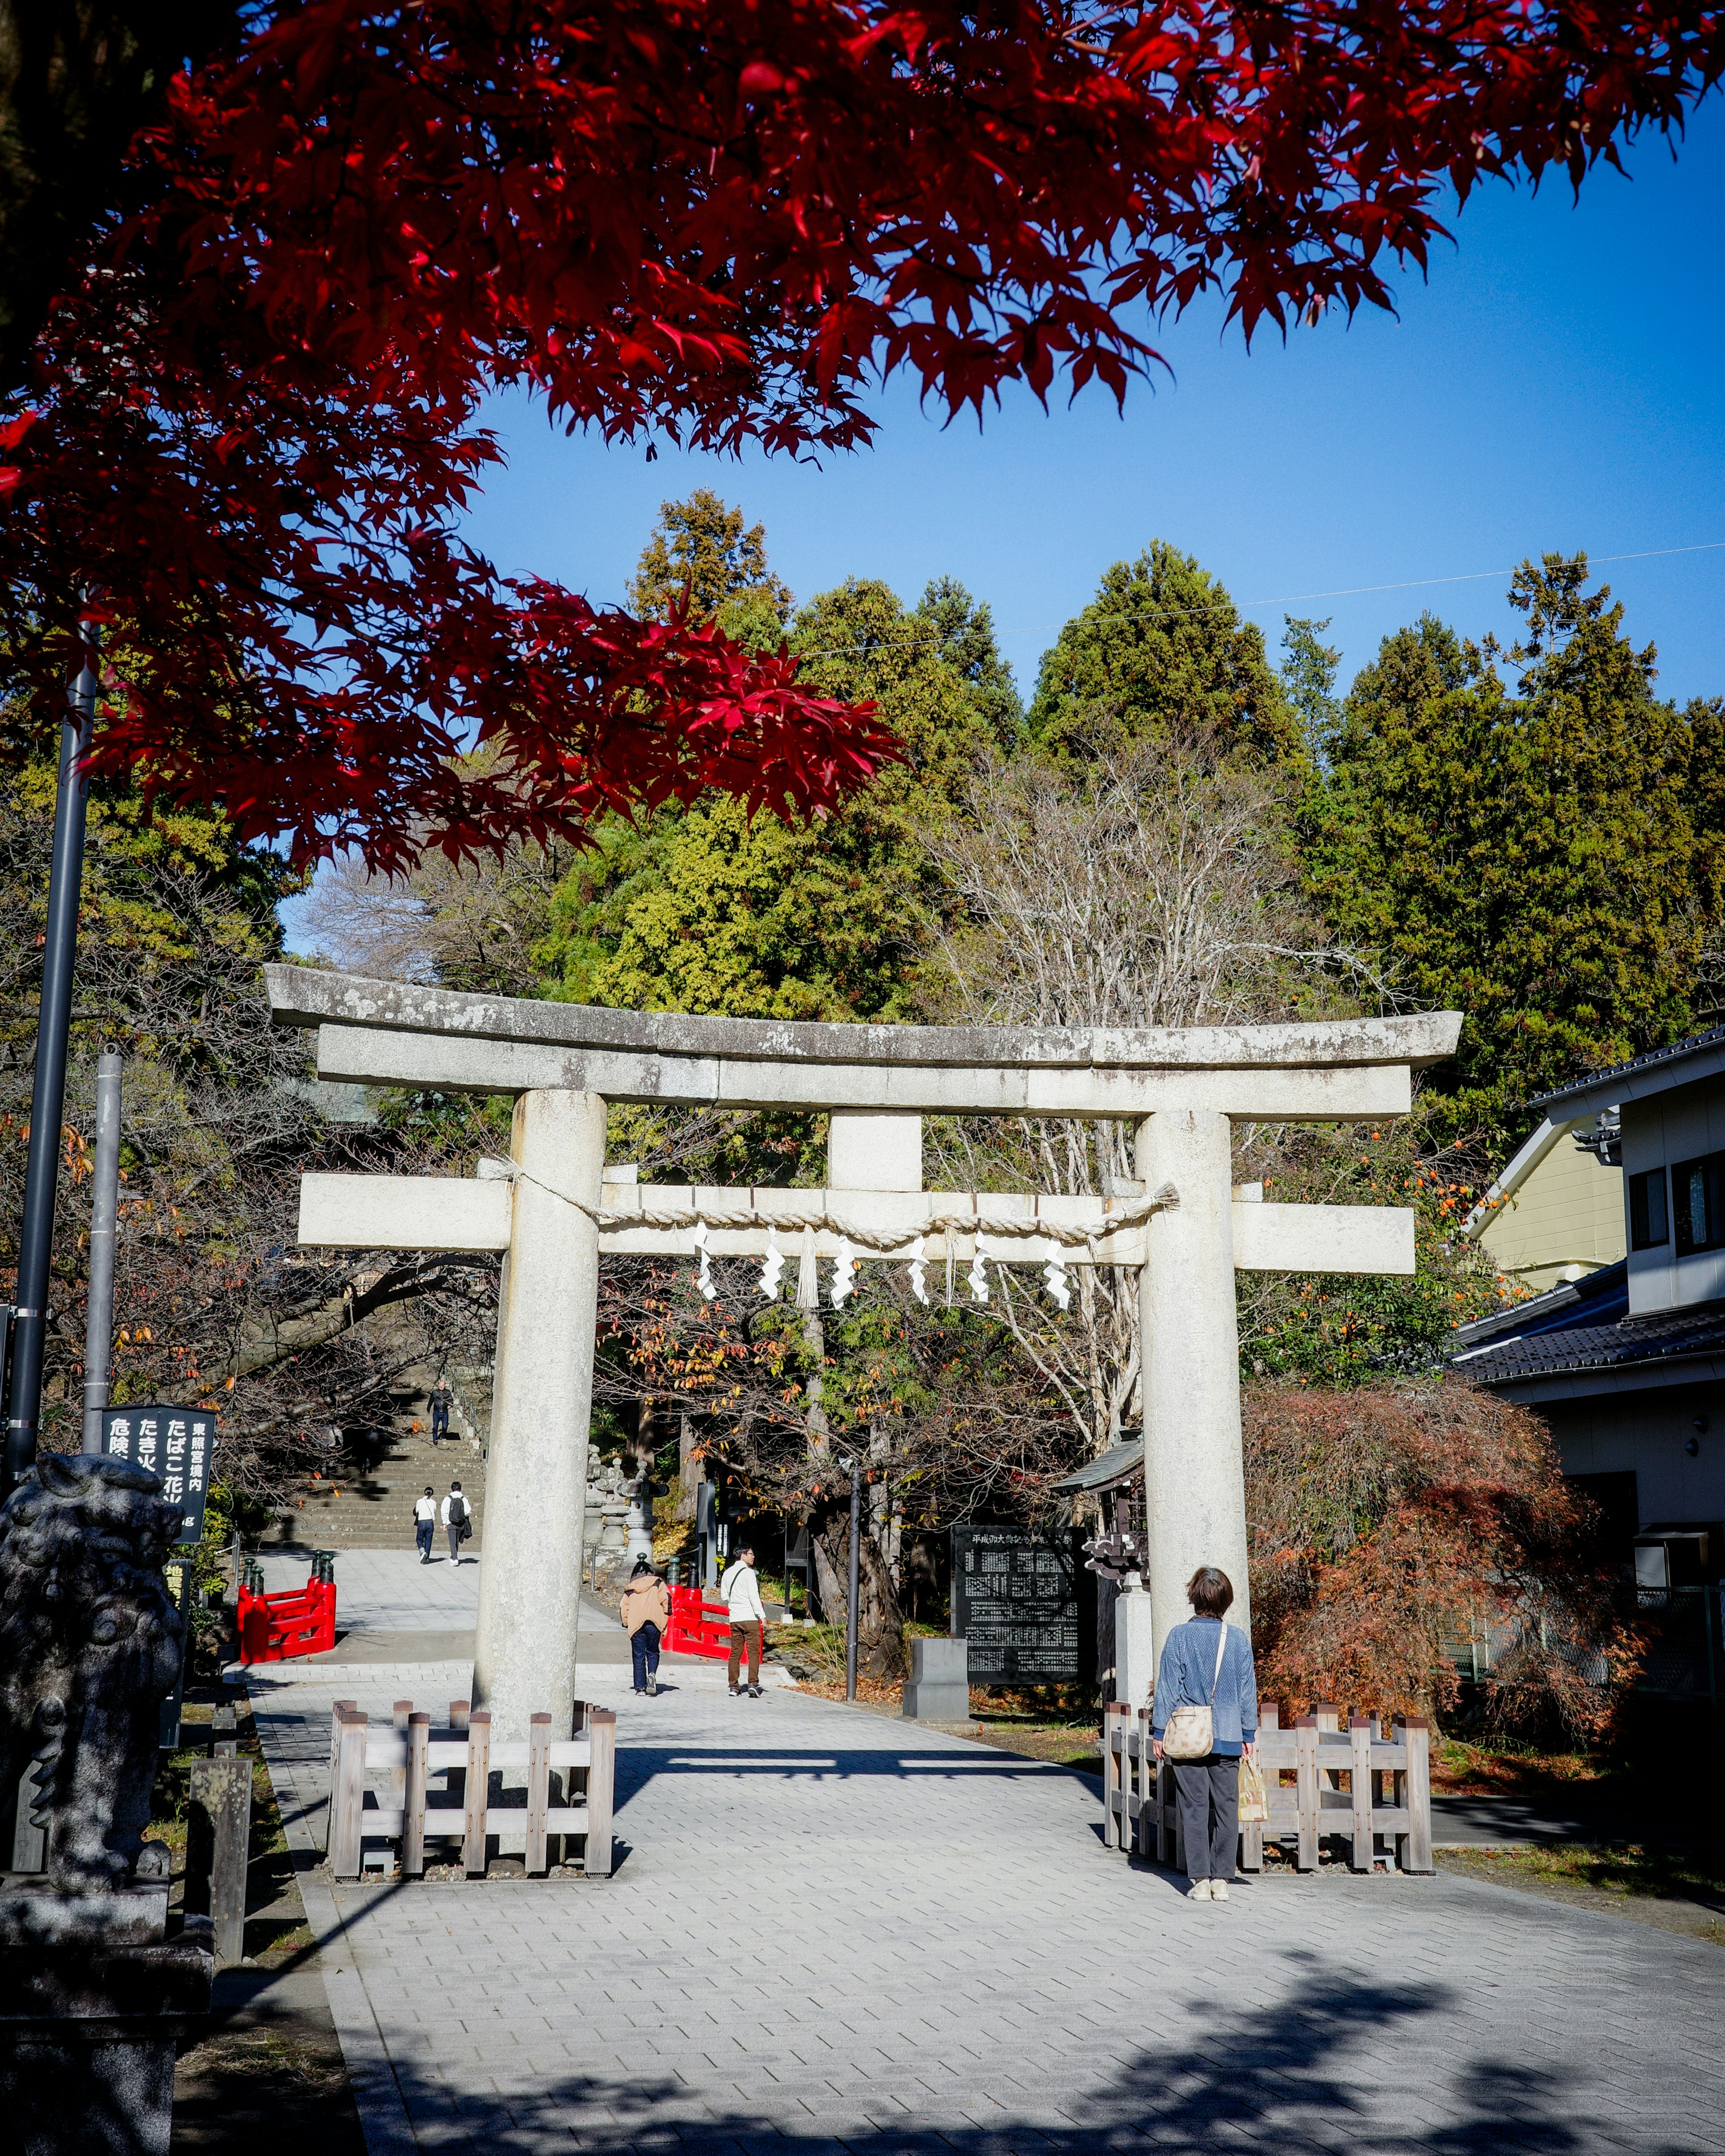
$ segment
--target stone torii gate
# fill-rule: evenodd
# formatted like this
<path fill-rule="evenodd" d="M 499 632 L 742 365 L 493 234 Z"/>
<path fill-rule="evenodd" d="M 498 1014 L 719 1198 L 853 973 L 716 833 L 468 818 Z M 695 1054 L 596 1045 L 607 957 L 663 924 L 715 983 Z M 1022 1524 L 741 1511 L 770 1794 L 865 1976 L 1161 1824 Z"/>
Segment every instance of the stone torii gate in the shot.
<path fill-rule="evenodd" d="M 1093 1262 L 1140 1268 L 1148 1570 L 1155 1637 L 1186 1615 L 1181 1584 L 1199 1563 L 1219 1563 L 1235 1581 L 1240 1623 L 1250 1622 L 1234 1273 L 1237 1269 L 1411 1275 L 1414 1265 L 1414 1215 L 1406 1209 L 1280 1205 L 1231 1184 L 1230 1122 L 1379 1121 L 1409 1110 L 1412 1070 L 1454 1052 L 1459 1014 L 1260 1026 L 1110 1031 L 793 1024 L 624 1011 L 470 994 L 276 965 L 265 970 L 274 1020 L 318 1029 L 318 1074 L 327 1081 L 515 1096 L 511 1156 L 470 1178 L 305 1175 L 299 1241 L 311 1246 L 503 1252 L 474 1687 L 501 1738 L 525 1738 L 529 1713 L 549 1708 L 560 1727 L 572 1712 L 599 1256 L 628 1253 L 698 1257 L 761 1258 L 763 1290 L 776 1293 L 781 1260 L 796 1259 L 807 1303 L 819 1260 L 834 1260 L 833 1295 L 842 1297 L 862 1256 L 909 1263 L 919 1293 L 933 1264 L 985 1296 L 988 1263 L 1037 1265 L 1063 1308 L 1068 1266 Z M 606 1106 L 613 1100 L 830 1111 L 827 1185 L 821 1190 L 640 1186 L 633 1169 L 605 1170 Z M 921 1121 L 927 1113 L 1125 1119 L 1136 1124 L 1138 1184 L 1107 1199 L 925 1192 Z"/>

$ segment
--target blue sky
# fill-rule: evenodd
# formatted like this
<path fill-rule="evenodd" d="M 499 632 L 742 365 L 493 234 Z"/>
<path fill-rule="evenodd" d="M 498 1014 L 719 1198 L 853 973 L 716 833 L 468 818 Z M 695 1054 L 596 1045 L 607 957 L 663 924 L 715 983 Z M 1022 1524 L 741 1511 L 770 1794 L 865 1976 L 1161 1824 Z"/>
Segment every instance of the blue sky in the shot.
<path fill-rule="evenodd" d="M 1265 628 L 1275 650 L 1285 613 L 1331 616 L 1347 679 L 1388 633 L 1428 606 L 1471 634 L 1514 629 L 1501 573 L 1528 552 L 1585 547 L 1594 557 L 1709 547 L 1604 567 L 1637 641 L 1657 644 L 1663 693 L 1725 695 L 1725 105 L 1716 96 L 1695 122 L 1675 162 L 1656 137 L 1628 152 L 1629 180 L 1601 170 L 1574 203 L 1566 185 L 1484 191 L 1453 222 L 1455 245 L 1440 245 L 1426 282 L 1410 271 L 1398 280 L 1399 319 L 1375 314 L 1243 346 L 1212 311 L 1167 327 L 1158 340 L 1174 372 L 1130 396 L 1123 420 L 1098 393 L 1045 415 L 1028 394 L 942 431 L 901 387 L 880 398 L 877 446 L 816 470 L 779 459 L 678 456 L 562 438 L 524 402 L 501 404 L 491 416 L 511 458 L 469 520 L 470 536 L 505 572 L 546 573 L 599 600 L 619 600 L 662 500 L 709 484 L 766 525 L 773 564 L 803 598 L 852 574 L 881 578 L 912 601 L 932 576 L 953 574 L 992 606 L 1003 646 L 1026 694 L 1058 625 L 1087 601 L 1106 566 L 1160 536 L 1195 555 Z M 1471 578 L 1386 592 L 1353 588 Z"/>

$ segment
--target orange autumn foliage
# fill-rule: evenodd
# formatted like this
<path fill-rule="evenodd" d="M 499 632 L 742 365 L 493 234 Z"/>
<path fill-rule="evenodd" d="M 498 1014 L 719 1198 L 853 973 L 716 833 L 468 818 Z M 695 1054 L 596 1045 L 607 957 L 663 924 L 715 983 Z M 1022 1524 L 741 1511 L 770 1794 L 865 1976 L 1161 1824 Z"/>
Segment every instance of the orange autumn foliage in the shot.
<path fill-rule="evenodd" d="M 1245 1398 L 1245 1462 L 1253 1574 L 1253 1627 L 1261 1694 L 1302 1712 L 1320 1699 L 1362 1712 L 1445 1713 L 1457 1703 L 1461 1682 L 1452 1656 L 1479 1627 L 1488 1627 L 1497 1653 L 1486 1712 L 1498 1727 L 1530 1728 L 1555 1722 L 1576 1736 L 1597 1733 L 1609 1719 L 1636 1659 L 1636 1643 L 1592 1547 L 1593 1507 L 1563 1479 L 1546 1428 L 1527 1411 L 1453 1381 L 1336 1391 L 1271 1383 L 1250 1389 Z"/>

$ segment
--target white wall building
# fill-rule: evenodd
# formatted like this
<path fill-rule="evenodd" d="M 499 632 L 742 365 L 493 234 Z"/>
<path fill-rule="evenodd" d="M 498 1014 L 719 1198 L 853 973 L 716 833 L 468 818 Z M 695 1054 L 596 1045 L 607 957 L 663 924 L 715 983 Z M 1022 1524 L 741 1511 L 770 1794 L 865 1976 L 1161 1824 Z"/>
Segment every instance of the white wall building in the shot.
<path fill-rule="evenodd" d="M 1450 1365 L 1456 1373 L 1536 1409 L 1552 1430 L 1565 1468 L 1604 1507 L 1615 1546 L 1646 1586 L 1683 1587 L 1719 1583 L 1725 1507 L 1725 1028 L 1593 1075 L 1538 1101 L 1547 1132 L 1585 1126 L 1615 1111 L 1621 1170 L 1621 1259 L 1587 1270 L 1461 1330 Z"/>

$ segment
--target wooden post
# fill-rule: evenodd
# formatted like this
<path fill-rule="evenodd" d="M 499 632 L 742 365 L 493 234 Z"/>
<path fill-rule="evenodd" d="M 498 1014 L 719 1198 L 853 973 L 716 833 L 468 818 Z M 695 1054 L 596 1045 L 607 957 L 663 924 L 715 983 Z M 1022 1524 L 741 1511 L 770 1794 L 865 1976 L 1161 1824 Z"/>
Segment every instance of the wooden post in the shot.
<path fill-rule="evenodd" d="M 253 1774 L 250 1759 L 224 1756 L 192 1762 L 190 1780 L 193 1833 L 188 1836 L 188 1882 L 208 1886 L 207 1909 L 214 1924 L 216 1960 L 226 1967 L 243 1962 Z"/>
<path fill-rule="evenodd" d="M 1281 1729 L 1279 1702 L 1260 1702 L 1258 1733 L 1260 1739 L 1267 1733 L 1278 1734 Z M 1280 1786 L 1281 1767 L 1263 1763 L 1260 1758 L 1264 1777 L 1267 1809 L 1272 1810 Z M 1257 1861 L 1255 1868 L 1261 1871 L 1265 1842 L 1265 1827 L 1260 1826 L 1256 1831 L 1255 1848 Z"/>
<path fill-rule="evenodd" d="M 449 1725 L 452 1737 L 464 1737 L 469 1734 L 470 1702 L 466 1700 L 454 1700 L 449 1702 Z M 465 1808 L 467 1779 L 465 1768 L 452 1768 L 446 1772 L 444 1781 L 445 1790 L 449 1798 Z"/>
<path fill-rule="evenodd" d="M 335 1702 L 332 1706 L 329 1763 L 328 1798 L 326 1805 L 325 1856 L 331 1856 L 334 1847 L 334 1820 L 338 1771 L 338 1757 L 341 1721 L 344 1714 L 356 1711 L 356 1702 L 347 1700 Z"/>
<path fill-rule="evenodd" d="M 530 1717 L 529 1756 L 526 1794 L 525 1870 L 531 1875 L 545 1873 L 547 1869 L 547 1815 L 550 1797 L 550 1751 L 552 1717 L 548 1712 L 536 1712 Z"/>
<path fill-rule="evenodd" d="M 1300 1870 L 1317 1870 L 1319 1863 L 1319 1825 L 1318 1726 L 1315 1714 L 1297 1717 L 1296 1726 L 1298 1817 L 1298 1840 L 1297 1866 Z"/>
<path fill-rule="evenodd" d="M 1155 1853 L 1158 1864 L 1173 1866 L 1177 1844 L 1177 1811 L 1173 1800 L 1173 1768 L 1165 1758 L 1158 1762 L 1153 1753 L 1152 1767 L 1155 1779 Z"/>
<path fill-rule="evenodd" d="M 1434 1872 L 1430 1780 L 1430 1726 L 1425 1717 L 1408 1717 L 1400 1726 L 1408 1755 L 1405 1799 L 1409 1820 L 1404 1868 L 1413 1872 Z"/>
<path fill-rule="evenodd" d="M 331 1796 L 332 1821 L 331 1856 L 332 1871 L 339 1878 L 357 1878 L 361 1871 L 364 1789 L 364 1770 L 368 1717 L 355 1709 L 338 1709 L 336 1773 Z"/>
<path fill-rule="evenodd" d="M 393 1717 L 394 1730 L 399 1734 L 406 1736 L 413 1705 L 411 1700 L 398 1700 L 393 1703 Z M 404 1765 L 391 1770 L 390 1790 L 398 1801 L 404 1801 L 406 1772 Z"/>
<path fill-rule="evenodd" d="M 1312 1711 L 1321 1739 L 1324 1735 L 1338 1733 L 1341 1727 L 1340 1711 L 1333 1703 L 1317 1702 Z M 1321 1769 L 1319 1784 L 1321 1791 L 1327 1789 L 1337 1794 L 1340 1793 L 1340 1769 L 1332 1767 Z M 1326 1749 L 1320 1741 L 1319 1753 L 1320 1760 L 1324 1757 Z M 1334 1752 L 1331 1749 L 1328 1756 L 1334 1758 Z"/>
<path fill-rule="evenodd" d="M 407 1724 L 408 1754 L 404 1772 L 403 1810 L 401 1843 L 401 1871 L 403 1879 L 424 1876 L 425 1824 L 429 1777 L 428 1760 L 430 1717 L 429 1712 L 411 1712 Z"/>
<path fill-rule="evenodd" d="M 1242 1871 L 1261 1872 L 1263 1868 L 1264 1822 L 1245 1822 L 1241 1824 L 1240 1866 Z M 1265 1776 L 1265 1786 L 1267 1798 L 1269 1789 L 1268 1770 L 1264 1768 L 1260 1751 L 1259 1761 L 1260 1773 Z M 1264 1726 L 1260 1719 L 1260 1735 Z"/>
<path fill-rule="evenodd" d="M 468 1876 L 482 1876 L 486 1867 L 490 1717 L 488 1710 L 475 1710 L 469 1717 L 468 1759 L 465 1772 L 464 1867 Z"/>
<path fill-rule="evenodd" d="M 589 1707 L 586 1717 L 592 1757 L 588 1774 L 587 1799 L 588 1825 L 584 1871 L 588 1877 L 610 1877 L 613 1866 L 613 1830 L 617 1717 L 614 1710 Z"/>
<path fill-rule="evenodd" d="M 1129 1824 L 1127 1799 L 1128 1761 L 1125 1745 L 1131 1710 L 1126 1702 L 1105 1702 L 1102 1736 L 1105 1835 L 1109 1845 L 1121 1849 L 1127 1847 Z"/>
<path fill-rule="evenodd" d="M 1373 1867 L 1374 1839 L 1373 1823 L 1373 1774 L 1370 1753 L 1374 1734 L 1370 1719 L 1355 1715 L 1350 1718 L 1349 1730 L 1352 1743 L 1353 1848 L 1351 1862 L 1353 1871 L 1369 1873 Z"/>
<path fill-rule="evenodd" d="M 1135 1851 L 1147 1861 L 1154 1858 L 1157 1851 L 1156 1828 L 1156 1764 L 1153 1755 L 1153 1709 L 1147 1706 L 1138 1710 L 1137 1717 L 1139 1744 L 1138 1787 L 1140 1803 Z"/>

